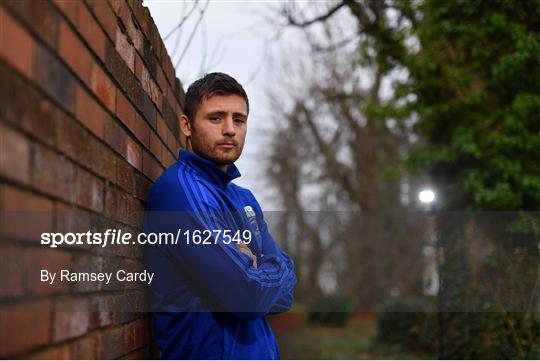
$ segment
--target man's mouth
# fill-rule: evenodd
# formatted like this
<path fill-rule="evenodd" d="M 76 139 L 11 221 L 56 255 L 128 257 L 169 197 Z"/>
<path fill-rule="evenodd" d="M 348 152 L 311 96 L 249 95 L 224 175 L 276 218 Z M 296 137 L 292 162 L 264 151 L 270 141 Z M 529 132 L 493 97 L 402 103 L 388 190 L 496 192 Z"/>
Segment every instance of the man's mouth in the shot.
<path fill-rule="evenodd" d="M 236 143 L 228 142 L 224 142 L 223 143 L 219 143 L 216 145 L 220 148 L 225 149 L 232 149 L 236 147 Z"/>

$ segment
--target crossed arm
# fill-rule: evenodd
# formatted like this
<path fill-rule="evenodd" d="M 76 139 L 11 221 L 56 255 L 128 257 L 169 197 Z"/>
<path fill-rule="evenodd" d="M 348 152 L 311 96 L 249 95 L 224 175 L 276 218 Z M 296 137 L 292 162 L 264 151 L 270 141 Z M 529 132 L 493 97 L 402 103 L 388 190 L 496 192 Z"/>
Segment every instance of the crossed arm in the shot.
<path fill-rule="evenodd" d="M 241 318 L 253 319 L 267 315 L 284 312 L 290 308 L 293 298 L 293 289 L 297 280 L 294 270 L 294 263 L 271 237 L 263 218 L 259 218 L 262 241 L 262 256 L 255 257 L 246 245 L 237 246 L 235 242 L 227 244 L 221 237 L 212 241 L 212 246 L 181 243 L 176 245 L 161 245 L 161 251 L 183 269 L 195 283 L 206 299 L 220 311 L 230 312 Z M 193 207 L 188 211 L 175 214 L 169 212 L 167 216 L 150 213 L 145 219 L 145 231 L 150 232 L 174 232 L 179 229 L 200 229 L 231 229 L 231 222 L 227 222 L 226 217 L 211 198 L 191 199 Z M 259 216 L 263 216 L 259 206 Z"/>

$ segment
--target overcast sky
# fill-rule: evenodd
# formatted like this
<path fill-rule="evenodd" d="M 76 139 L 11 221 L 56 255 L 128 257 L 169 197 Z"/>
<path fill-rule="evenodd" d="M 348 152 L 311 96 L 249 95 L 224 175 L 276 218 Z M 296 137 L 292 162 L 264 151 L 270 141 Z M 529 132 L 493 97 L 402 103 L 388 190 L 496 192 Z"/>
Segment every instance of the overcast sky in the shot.
<path fill-rule="evenodd" d="M 250 99 L 250 111 L 247 140 L 242 156 L 236 163 L 243 176 L 234 182 L 252 190 L 265 210 L 276 210 L 276 205 L 271 203 L 271 196 L 266 190 L 264 175 L 260 166 L 264 132 L 263 122 L 269 122 L 268 107 L 265 94 L 271 81 L 269 73 L 270 57 L 279 56 L 279 51 L 288 37 L 281 37 L 278 43 L 267 41 L 274 31 L 264 20 L 264 15 L 269 13 L 271 7 L 280 4 L 276 2 L 248 1 L 211 1 L 201 0 L 197 3 L 193 1 L 144 0 L 143 4 L 148 7 L 163 39 L 189 14 L 180 31 L 175 32 L 164 42 L 175 67 L 177 76 L 182 81 L 185 89 L 204 72 L 221 71 L 229 74 L 238 80 L 245 88 Z M 204 9 L 204 14 L 201 21 L 201 13 Z"/>

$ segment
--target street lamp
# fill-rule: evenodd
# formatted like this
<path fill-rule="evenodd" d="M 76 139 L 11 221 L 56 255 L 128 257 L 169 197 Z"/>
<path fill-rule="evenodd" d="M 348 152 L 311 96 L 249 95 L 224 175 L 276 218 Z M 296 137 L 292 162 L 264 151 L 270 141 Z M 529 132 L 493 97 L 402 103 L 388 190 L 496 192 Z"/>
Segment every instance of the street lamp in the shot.
<path fill-rule="evenodd" d="M 426 210 L 429 212 L 428 217 L 427 231 L 428 235 L 428 241 L 422 250 L 425 264 L 423 278 L 423 291 L 424 295 L 435 296 L 438 294 L 439 288 L 439 279 L 436 249 L 436 239 L 435 224 L 432 213 L 433 207 L 436 197 L 435 192 L 432 190 L 427 188 L 422 190 L 418 193 L 418 198 Z"/>
<path fill-rule="evenodd" d="M 418 197 L 421 202 L 429 207 L 435 200 L 435 192 L 430 189 L 424 189 L 419 192 Z"/>
<path fill-rule="evenodd" d="M 425 295 L 433 296 L 437 297 L 438 344 L 437 352 L 439 360 L 444 358 L 444 322 L 442 313 L 443 311 L 441 279 L 440 277 L 441 271 L 441 250 L 437 249 L 439 245 L 437 237 L 436 228 L 433 212 L 436 199 L 436 193 L 432 190 L 428 188 L 421 190 L 418 194 L 418 198 L 424 207 L 428 212 L 428 244 L 423 247 L 422 251 L 425 261 L 425 265 L 423 277 L 423 291 Z"/>

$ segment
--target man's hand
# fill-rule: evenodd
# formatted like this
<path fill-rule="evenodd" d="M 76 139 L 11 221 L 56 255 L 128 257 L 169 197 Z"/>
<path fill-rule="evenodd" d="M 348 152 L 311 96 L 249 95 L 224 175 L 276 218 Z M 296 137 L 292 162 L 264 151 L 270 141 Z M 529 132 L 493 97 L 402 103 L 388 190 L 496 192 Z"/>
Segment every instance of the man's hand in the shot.
<path fill-rule="evenodd" d="M 257 268 L 257 259 L 255 255 L 253 254 L 249 248 L 246 243 L 239 241 L 241 242 L 237 242 L 237 246 L 241 252 L 247 255 L 252 258 L 254 267 Z"/>

